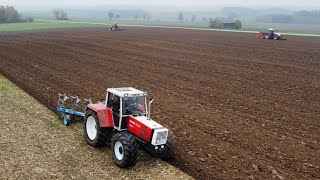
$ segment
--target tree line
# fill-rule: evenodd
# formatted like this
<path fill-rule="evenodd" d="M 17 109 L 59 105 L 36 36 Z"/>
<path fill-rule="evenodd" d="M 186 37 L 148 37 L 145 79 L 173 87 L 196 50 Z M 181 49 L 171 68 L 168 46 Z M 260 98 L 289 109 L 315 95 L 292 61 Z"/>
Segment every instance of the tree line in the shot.
<path fill-rule="evenodd" d="M 140 19 L 143 19 L 145 21 L 149 21 L 151 17 L 149 14 L 143 11 L 137 11 L 139 12 L 135 12 L 132 16 L 136 22 L 137 21 Z M 107 15 L 108 16 L 108 20 L 110 21 L 114 20 L 118 21 L 120 18 L 121 17 L 120 14 L 115 14 L 114 12 L 110 11 L 109 11 Z"/>
<path fill-rule="evenodd" d="M 320 11 L 312 10 L 314 11 L 299 11 L 295 12 L 290 15 L 277 14 L 269 15 L 259 16 L 256 18 L 257 22 L 274 23 L 287 23 L 306 24 L 320 24 Z"/>
<path fill-rule="evenodd" d="M 201 19 L 202 22 L 209 23 L 209 26 L 212 28 L 226 28 L 237 29 L 241 29 L 242 27 L 242 22 L 239 20 L 233 20 L 233 18 L 227 17 L 229 18 L 220 17 L 214 18 L 216 19 L 203 17 Z M 185 20 L 184 16 L 182 12 L 179 12 L 178 17 L 178 21 L 181 23 L 185 21 Z M 197 21 L 197 16 L 193 14 L 191 16 L 191 22 L 194 23 Z"/>
<path fill-rule="evenodd" d="M 33 22 L 33 18 L 31 17 L 26 18 L 22 18 L 19 12 L 12 6 L 0 6 L 0 23 L 10 23 L 27 22 Z"/>

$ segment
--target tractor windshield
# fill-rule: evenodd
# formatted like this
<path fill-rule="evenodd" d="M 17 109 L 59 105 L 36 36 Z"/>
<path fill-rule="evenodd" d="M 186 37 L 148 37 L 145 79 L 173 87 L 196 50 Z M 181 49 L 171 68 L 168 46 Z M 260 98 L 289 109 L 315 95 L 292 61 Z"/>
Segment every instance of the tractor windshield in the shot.
<path fill-rule="evenodd" d="M 146 114 L 146 101 L 145 96 L 139 96 L 137 97 L 124 97 L 122 103 L 122 114 L 125 115 L 129 115 L 136 114 L 141 115 Z"/>

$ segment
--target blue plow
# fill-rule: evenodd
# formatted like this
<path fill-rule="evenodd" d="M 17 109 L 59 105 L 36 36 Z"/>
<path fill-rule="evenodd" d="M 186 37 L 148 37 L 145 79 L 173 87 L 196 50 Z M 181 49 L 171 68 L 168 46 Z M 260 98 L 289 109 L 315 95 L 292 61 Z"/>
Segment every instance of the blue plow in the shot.
<path fill-rule="evenodd" d="M 69 100 L 69 97 L 65 94 L 59 94 L 58 107 L 55 109 L 59 112 L 60 116 L 63 120 L 63 122 L 65 126 L 69 126 L 75 119 L 83 119 L 85 115 L 85 113 L 77 110 L 78 102 L 79 104 L 80 100 L 77 95 L 76 97 L 71 96 L 71 100 L 72 106 L 70 109 L 66 108 L 65 107 L 65 103 L 68 98 Z M 92 103 L 92 100 L 90 99 L 84 99 L 85 103 L 86 106 Z"/>

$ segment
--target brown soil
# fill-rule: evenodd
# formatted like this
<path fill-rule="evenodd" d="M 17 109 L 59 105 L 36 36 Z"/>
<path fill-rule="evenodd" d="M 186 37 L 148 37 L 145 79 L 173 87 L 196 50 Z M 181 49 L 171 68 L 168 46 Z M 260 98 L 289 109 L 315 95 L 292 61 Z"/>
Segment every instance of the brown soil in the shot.
<path fill-rule="evenodd" d="M 176 160 L 170 162 L 198 179 L 261 178 L 286 178 L 291 179 L 320 178 L 320 121 L 320 80 L 320 38 L 288 37 L 288 41 L 277 41 L 259 40 L 252 34 L 212 32 L 189 30 L 146 28 L 130 28 L 120 32 L 112 32 L 97 28 L 93 29 L 52 30 L 46 31 L 4 33 L 0 34 L 0 72 L 48 107 L 55 107 L 58 93 L 67 93 L 85 98 L 92 97 L 96 101 L 103 100 L 107 87 L 131 86 L 150 92 L 156 99 L 152 116 L 156 120 L 170 129 L 174 135 L 177 154 Z"/>

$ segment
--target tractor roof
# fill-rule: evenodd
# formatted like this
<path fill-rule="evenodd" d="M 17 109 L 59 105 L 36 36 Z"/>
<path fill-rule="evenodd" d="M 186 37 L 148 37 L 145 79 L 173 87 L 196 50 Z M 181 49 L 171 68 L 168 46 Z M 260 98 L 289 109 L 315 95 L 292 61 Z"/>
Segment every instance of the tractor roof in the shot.
<path fill-rule="evenodd" d="M 108 88 L 107 91 L 112 93 L 120 97 L 130 97 L 143 96 L 147 96 L 147 92 L 144 92 L 134 88 L 130 87 L 125 87 L 121 88 Z"/>

